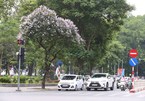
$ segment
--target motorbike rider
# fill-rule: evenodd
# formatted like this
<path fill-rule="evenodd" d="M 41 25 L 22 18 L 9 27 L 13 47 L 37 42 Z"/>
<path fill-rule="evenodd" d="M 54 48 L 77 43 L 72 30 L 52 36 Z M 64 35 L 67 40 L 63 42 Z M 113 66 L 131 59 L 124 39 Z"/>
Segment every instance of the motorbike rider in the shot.
<path fill-rule="evenodd" d="M 128 81 L 123 75 L 120 81 L 120 86 L 123 84 L 126 89 L 128 85 Z"/>

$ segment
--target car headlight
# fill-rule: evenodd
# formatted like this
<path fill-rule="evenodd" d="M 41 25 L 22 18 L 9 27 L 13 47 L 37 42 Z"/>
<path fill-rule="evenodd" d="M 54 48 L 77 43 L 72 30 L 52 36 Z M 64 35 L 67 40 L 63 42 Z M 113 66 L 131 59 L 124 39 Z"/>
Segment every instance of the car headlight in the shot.
<path fill-rule="evenodd" d="M 89 79 L 85 82 L 91 82 L 91 80 Z"/>
<path fill-rule="evenodd" d="M 58 84 L 59 85 L 61 85 L 60 81 Z"/>

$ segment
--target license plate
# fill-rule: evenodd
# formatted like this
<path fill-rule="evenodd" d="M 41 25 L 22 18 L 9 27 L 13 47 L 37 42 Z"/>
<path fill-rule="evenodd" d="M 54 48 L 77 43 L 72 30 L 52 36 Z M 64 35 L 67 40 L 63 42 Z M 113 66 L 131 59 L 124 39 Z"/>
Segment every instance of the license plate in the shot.
<path fill-rule="evenodd" d="M 92 84 L 92 86 L 98 86 L 98 84 Z"/>
<path fill-rule="evenodd" d="M 68 85 L 61 85 L 64 87 L 68 87 Z"/>

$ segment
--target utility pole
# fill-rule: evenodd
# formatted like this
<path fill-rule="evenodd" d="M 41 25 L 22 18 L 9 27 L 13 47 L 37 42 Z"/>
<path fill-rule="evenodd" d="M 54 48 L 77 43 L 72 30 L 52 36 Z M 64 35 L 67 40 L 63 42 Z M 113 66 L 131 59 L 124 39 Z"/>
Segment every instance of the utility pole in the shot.
<path fill-rule="evenodd" d="M 22 56 L 21 52 L 22 46 L 24 41 L 22 35 L 23 34 L 19 32 L 19 34 L 17 36 L 17 42 L 19 46 L 19 51 L 17 55 L 18 55 L 19 62 L 17 63 L 19 64 L 18 69 L 18 84 L 17 85 L 18 87 L 16 91 L 21 91 L 20 88 L 20 77 L 21 73 L 20 75 L 21 62 L 21 54 Z"/>

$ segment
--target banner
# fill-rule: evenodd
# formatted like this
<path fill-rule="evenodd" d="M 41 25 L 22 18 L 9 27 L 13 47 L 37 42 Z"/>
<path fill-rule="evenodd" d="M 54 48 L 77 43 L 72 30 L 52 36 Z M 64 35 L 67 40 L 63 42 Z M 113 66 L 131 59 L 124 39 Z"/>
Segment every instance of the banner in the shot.
<path fill-rule="evenodd" d="M 125 69 L 119 68 L 118 67 L 117 74 L 117 75 L 122 76 L 126 75 L 125 74 Z"/>

